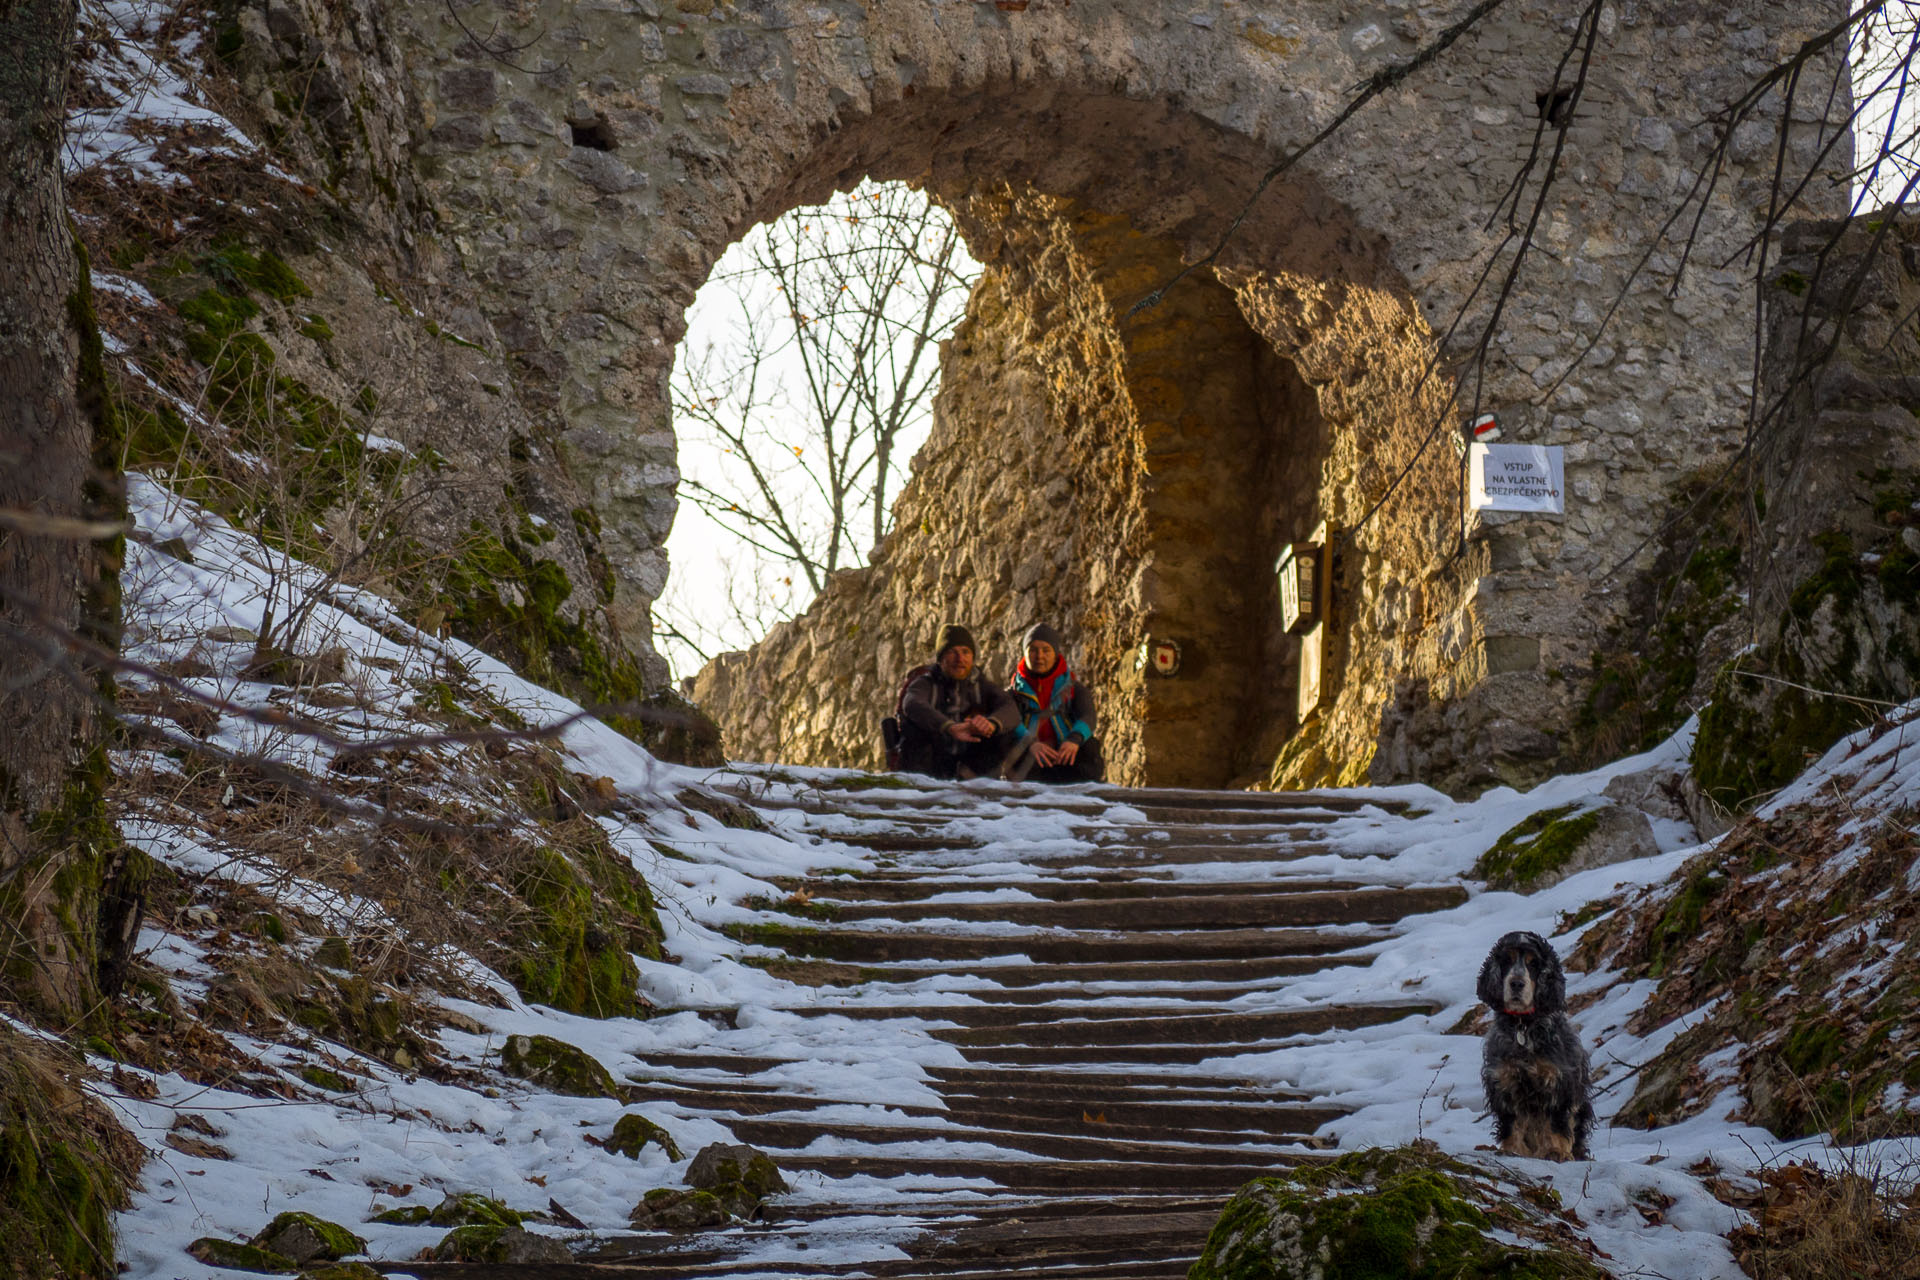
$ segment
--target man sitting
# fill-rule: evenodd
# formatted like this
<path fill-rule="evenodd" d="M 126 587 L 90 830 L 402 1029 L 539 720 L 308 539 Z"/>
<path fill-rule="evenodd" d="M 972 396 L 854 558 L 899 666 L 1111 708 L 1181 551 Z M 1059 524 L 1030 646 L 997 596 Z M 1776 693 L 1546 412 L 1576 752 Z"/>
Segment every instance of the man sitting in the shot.
<path fill-rule="evenodd" d="M 1074 679 L 1066 663 L 1060 633 L 1041 623 L 1028 630 L 1023 643 L 1024 653 L 1009 689 L 1021 715 L 1003 774 L 1013 781 L 1028 777 L 1040 782 L 1063 783 L 1103 780 L 1104 764 L 1099 740 L 1093 736 L 1094 711 L 1091 693 Z"/>
<path fill-rule="evenodd" d="M 1011 696 L 982 675 L 976 667 L 974 638 L 964 625 L 947 624 L 938 635 L 935 665 L 911 675 L 902 692 L 898 720 L 900 769 L 939 777 L 965 779 L 996 774 L 1010 744 L 1017 713 Z"/>

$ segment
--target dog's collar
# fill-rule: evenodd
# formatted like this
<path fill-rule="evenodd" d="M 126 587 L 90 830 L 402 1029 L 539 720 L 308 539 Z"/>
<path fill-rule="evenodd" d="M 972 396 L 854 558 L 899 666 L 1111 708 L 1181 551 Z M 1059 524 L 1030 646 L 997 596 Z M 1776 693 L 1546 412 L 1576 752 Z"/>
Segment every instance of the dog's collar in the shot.
<path fill-rule="evenodd" d="M 1503 1008 L 1502 1012 L 1512 1017 L 1531 1017 L 1536 1016 L 1536 1012 L 1534 1008 L 1530 1007 L 1521 1011 L 1516 1011 L 1508 1010 Z"/>

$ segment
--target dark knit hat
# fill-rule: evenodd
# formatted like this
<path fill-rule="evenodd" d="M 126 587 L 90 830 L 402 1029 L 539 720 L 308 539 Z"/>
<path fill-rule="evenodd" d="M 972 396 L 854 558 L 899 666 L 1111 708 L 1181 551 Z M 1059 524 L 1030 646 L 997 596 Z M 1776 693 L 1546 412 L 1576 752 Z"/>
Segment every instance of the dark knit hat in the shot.
<path fill-rule="evenodd" d="M 1052 647 L 1057 653 L 1064 654 L 1065 645 L 1062 637 L 1055 629 L 1045 624 L 1036 624 L 1027 631 L 1021 642 L 1022 651 L 1036 641 L 1045 643 Z"/>
<path fill-rule="evenodd" d="M 971 633 L 965 626 L 955 623 L 949 623 L 941 628 L 936 645 L 935 655 L 936 661 L 950 649 L 959 646 L 966 646 L 978 654 L 978 647 Z"/>

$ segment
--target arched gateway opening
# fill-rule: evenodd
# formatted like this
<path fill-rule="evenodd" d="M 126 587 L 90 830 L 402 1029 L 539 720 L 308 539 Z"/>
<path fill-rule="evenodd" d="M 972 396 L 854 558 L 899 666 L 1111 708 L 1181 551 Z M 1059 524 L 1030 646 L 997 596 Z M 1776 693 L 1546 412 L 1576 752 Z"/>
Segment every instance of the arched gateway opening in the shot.
<path fill-rule="evenodd" d="M 972 625 L 990 671 L 1010 670 L 1024 628 L 1042 619 L 1063 627 L 1098 698 L 1113 778 L 1122 782 L 1199 786 L 1266 781 L 1298 726 L 1297 639 L 1286 633 L 1272 571 L 1281 547 L 1342 516 L 1383 468 L 1411 456 L 1426 423 L 1411 394 L 1430 346 L 1379 245 L 1336 203 L 1304 181 L 1266 191 L 1212 263 L 1181 273 L 1220 241 L 1274 159 L 1264 149 L 1171 105 L 1026 89 L 910 97 L 834 130 L 754 201 L 728 234 L 867 179 L 915 181 L 950 209 L 986 272 L 945 354 L 933 433 L 895 510 L 896 525 L 872 566 L 840 575 L 806 615 L 780 627 L 752 650 L 711 663 L 692 686 L 740 758 L 861 767 L 876 761 L 878 716 L 945 620 Z M 1174 641 L 1181 665 L 1168 675 L 1141 661 L 1143 645 Z M 1326 687 L 1338 687 L 1342 640 Z"/>

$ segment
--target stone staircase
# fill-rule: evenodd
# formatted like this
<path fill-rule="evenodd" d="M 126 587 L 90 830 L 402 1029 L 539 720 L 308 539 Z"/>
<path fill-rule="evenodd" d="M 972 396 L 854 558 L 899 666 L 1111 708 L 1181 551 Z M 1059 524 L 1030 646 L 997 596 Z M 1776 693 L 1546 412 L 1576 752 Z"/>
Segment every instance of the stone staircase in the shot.
<path fill-rule="evenodd" d="M 796 840 L 838 841 L 886 864 L 879 871 L 782 882 L 794 923 L 742 933 L 769 948 L 759 962 L 810 999 L 785 1012 L 868 1022 L 910 1018 L 958 1052 L 956 1064 L 925 1068 L 938 1103 L 859 1110 L 864 1099 L 812 1093 L 794 1058 L 703 1051 L 649 1056 L 655 1077 L 634 1082 L 634 1098 L 663 1116 L 710 1117 L 771 1156 L 806 1195 L 775 1199 L 768 1222 L 692 1235 L 651 1234 L 609 1242 L 590 1261 L 629 1280 L 717 1276 L 1030 1277 L 1174 1277 L 1186 1274 L 1227 1196 L 1249 1179 L 1323 1155 L 1313 1132 L 1341 1114 L 1311 1097 L 1282 1095 L 1233 1073 L 1231 1059 L 1432 1010 L 1405 1002 L 1260 1008 L 1258 996 L 1323 967 L 1365 963 L 1353 949 L 1391 934 L 1402 917 L 1462 902 L 1460 887 L 1389 887 L 1290 871 L 1290 864 L 1327 849 L 1315 841 L 1330 822 L 1382 819 L 1395 808 L 1340 795 L 1121 790 L 1067 792 L 979 783 L 942 792 L 838 792 L 746 785 L 740 794 Z M 1045 823 L 1040 839 L 1006 838 L 1025 807 Z M 1020 900 L 977 900 L 1014 887 Z"/>

